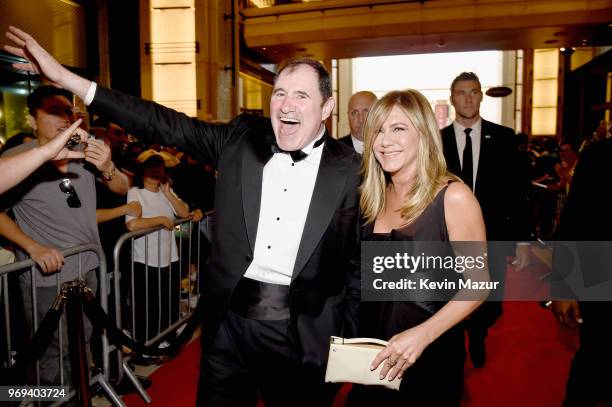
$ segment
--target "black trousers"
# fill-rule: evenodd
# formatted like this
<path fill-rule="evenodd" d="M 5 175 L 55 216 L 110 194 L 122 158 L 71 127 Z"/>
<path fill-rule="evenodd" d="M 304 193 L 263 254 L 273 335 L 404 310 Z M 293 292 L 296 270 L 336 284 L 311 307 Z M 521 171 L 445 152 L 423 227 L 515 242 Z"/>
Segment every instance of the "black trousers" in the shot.
<path fill-rule="evenodd" d="M 563 407 L 586 407 L 595 406 L 599 402 L 608 402 L 612 404 L 612 302 L 580 302 L 581 315 L 584 321 L 580 329 L 580 346 L 572 361 L 568 380 L 566 384 L 566 397 Z"/>
<path fill-rule="evenodd" d="M 503 312 L 502 302 L 504 293 L 505 277 L 507 266 L 506 255 L 509 248 L 493 247 L 489 246 L 489 270 L 492 281 L 497 281 L 501 283 L 496 291 L 492 296 L 473 312 L 465 322 L 465 325 L 470 338 L 479 339 L 484 340 L 488 335 L 488 329 L 492 327 Z"/>
<path fill-rule="evenodd" d="M 284 407 L 288 406 L 321 407 L 331 406 L 339 385 L 324 383 L 320 368 L 304 366 L 299 360 L 291 346 L 289 327 L 289 320 L 271 321 L 262 321 L 245 318 L 229 310 L 211 347 L 203 346 L 197 405 L 209 407 L 247 407 L 256 405 L 259 393 L 267 407 Z"/>

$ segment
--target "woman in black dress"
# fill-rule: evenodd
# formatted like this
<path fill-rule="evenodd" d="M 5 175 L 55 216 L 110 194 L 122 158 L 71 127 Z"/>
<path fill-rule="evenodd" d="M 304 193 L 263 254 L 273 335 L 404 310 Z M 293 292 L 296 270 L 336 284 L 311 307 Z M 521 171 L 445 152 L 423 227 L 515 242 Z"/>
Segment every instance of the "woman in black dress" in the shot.
<path fill-rule="evenodd" d="M 416 90 L 392 91 L 376 102 L 369 112 L 364 132 L 365 138 L 361 207 L 365 220 L 362 239 L 396 241 L 406 240 L 434 242 L 463 241 L 486 241 L 485 228 L 479 204 L 469 188 L 447 170 L 442 150 L 441 138 L 433 111 L 427 99 Z M 381 376 L 390 381 L 397 376 L 403 379 L 399 391 L 389 390 L 381 386 L 355 386 L 349 397 L 349 406 L 455 406 L 460 404 L 465 354 L 464 335 L 460 323 L 481 304 L 481 300 L 445 301 L 410 301 L 362 302 L 362 336 L 375 337 L 389 341 L 388 346 L 377 355 L 370 368 L 375 369 L 383 362 Z"/>

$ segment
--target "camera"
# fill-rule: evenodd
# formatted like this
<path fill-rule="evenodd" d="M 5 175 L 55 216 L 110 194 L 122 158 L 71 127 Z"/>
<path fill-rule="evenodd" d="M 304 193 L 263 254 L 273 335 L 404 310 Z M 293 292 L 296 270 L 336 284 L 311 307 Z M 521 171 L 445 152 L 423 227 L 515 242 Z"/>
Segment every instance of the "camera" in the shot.
<path fill-rule="evenodd" d="M 79 134 L 75 133 L 69 139 L 66 143 L 65 146 L 67 148 L 71 148 L 81 143 L 81 138 Z M 91 134 L 88 134 L 87 140 L 90 140 L 95 139 L 95 136 Z"/>

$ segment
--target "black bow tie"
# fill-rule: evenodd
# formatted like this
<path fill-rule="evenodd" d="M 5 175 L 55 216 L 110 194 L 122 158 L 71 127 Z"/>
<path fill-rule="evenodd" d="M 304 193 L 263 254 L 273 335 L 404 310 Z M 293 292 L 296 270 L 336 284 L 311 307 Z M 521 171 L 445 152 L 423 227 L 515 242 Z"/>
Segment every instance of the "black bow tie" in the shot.
<path fill-rule="evenodd" d="M 289 154 L 294 162 L 298 162 L 306 158 L 309 155 L 301 150 L 289 151 L 282 150 L 277 144 L 275 139 L 271 146 L 272 153 L 280 153 Z M 314 144 L 313 149 L 321 145 L 324 141 L 325 137 L 321 136 Z"/>

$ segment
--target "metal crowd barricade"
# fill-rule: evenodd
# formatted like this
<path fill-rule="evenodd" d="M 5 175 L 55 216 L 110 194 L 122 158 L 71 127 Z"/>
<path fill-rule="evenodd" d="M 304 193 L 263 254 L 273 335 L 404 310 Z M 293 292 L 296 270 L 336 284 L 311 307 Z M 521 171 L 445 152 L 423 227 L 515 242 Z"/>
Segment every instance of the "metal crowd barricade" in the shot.
<path fill-rule="evenodd" d="M 31 279 L 30 279 L 32 315 L 32 336 L 39 326 L 37 311 L 37 294 L 36 273 L 40 272 L 32 259 L 27 259 L 22 261 L 0 266 L 0 276 L 2 287 L 0 300 L 3 304 L 6 353 L 6 368 L 13 367 L 13 351 L 14 347 L 11 341 L 11 325 L 10 292 L 8 288 L 8 282 L 9 274 L 17 275 L 30 269 Z M 92 252 L 96 254 L 99 260 L 98 277 L 98 290 L 97 297 L 102 308 L 108 312 L 108 298 L 110 285 L 105 254 L 99 246 L 92 244 L 83 244 L 60 251 L 65 258 L 72 256 L 78 256 L 78 268 L 79 280 L 84 278 L 82 268 L 81 253 Z M 113 403 L 118 406 L 124 406 L 122 401 L 109 383 L 109 344 L 106 335 L 102 334 L 101 340 L 102 362 L 102 371 L 90 376 L 90 385 L 99 384 Z M 65 329 L 60 318 L 58 329 L 59 350 L 59 375 L 60 381 L 59 385 L 64 386 L 65 382 L 63 335 L 61 330 Z M 36 385 L 41 386 L 40 368 L 38 360 L 36 366 Z M 60 273 L 56 273 L 56 291 L 59 295 L 61 285 Z M 64 403 L 67 399 L 63 399 L 51 405 L 58 405 Z M 69 394 L 70 399 L 75 394 L 73 389 Z"/>
<path fill-rule="evenodd" d="M 199 296 L 200 268 L 201 260 L 200 256 L 202 240 L 199 223 L 194 223 L 188 218 L 175 220 L 173 238 L 169 239 L 168 279 L 173 278 L 171 257 L 173 240 L 178 236 L 178 280 L 174 286 L 178 286 L 179 292 L 172 292 L 173 284 L 162 285 L 162 268 L 160 264 L 161 233 L 170 233 L 161 226 L 127 233 L 119 238 L 113 250 L 114 266 L 113 281 L 114 285 L 115 317 L 117 326 L 125 332 L 129 332 L 133 339 L 138 339 L 136 326 L 137 322 L 136 313 L 139 307 L 145 307 L 144 345 L 149 346 L 157 343 L 184 325 L 192 315 Z M 135 354 L 123 355 L 122 349 L 110 347 L 108 351 L 117 353 L 117 364 L 120 368 L 118 374 L 118 381 L 122 381 L 124 374 L 128 377 L 146 403 L 150 403 L 151 399 L 127 363 Z M 139 267 L 144 267 L 144 281 L 135 281 L 134 241 L 138 239 L 144 239 L 145 264 L 140 263 Z M 149 238 L 157 233 L 157 266 L 149 266 Z M 157 294 L 157 317 L 155 321 L 150 319 L 149 296 Z M 181 297 L 181 280 L 185 268 L 187 264 L 187 298 Z M 145 286 L 144 304 L 136 302 L 136 288 L 139 284 Z M 122 266 L 122 252 L 128 244 L 131 249 L 129 265 Z M 157 293 L 149 293 L 149 282 L 150 278 L 157 279 Z M 178 315 L 172 315 L 172 302 L 174 298 L 179 298 Z M 162 304 L 162 290 L 167 290 L 168 300 L 167 304 Z M 167 307 L 167 321 L 161 321 L 163 307 Z M 192 239 L 195 234 L 196 240 L 196 253 L 192 253 Z M 151 326 L 156 327 L 154 336 L 149 336 Z M 122 314 L 126 309 L 130 312 L 126 321 Z M 191 264 L 195 264 L 195 279 L 192 275 Z M 206 214 L 208 220 L 212 212 Z M 163 327 L 163 322 L 167 322 L 167 326 Z M 127 291 L 127 295 L 121 291 Z"/>

